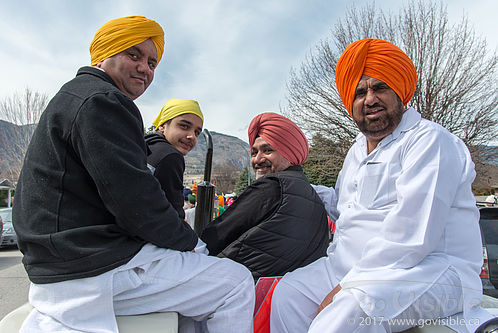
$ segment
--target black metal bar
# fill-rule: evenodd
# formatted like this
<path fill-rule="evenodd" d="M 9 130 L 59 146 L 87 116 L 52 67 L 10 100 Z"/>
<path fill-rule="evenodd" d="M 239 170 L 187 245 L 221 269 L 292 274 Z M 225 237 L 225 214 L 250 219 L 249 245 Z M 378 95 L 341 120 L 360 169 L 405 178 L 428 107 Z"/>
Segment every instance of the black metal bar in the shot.
<path fill-rule="evenodd" d="M 205 165 L 204 176 L 204 181 L 209 182 L 210 182 L 211 178 L 212 162 L 213 146 L 212 137 L 210 133 L 207 129 L 203 129 L 205 130 L 202 132 L 206 139 L 206 143 L 207 149 Z"/>
<path fill-rule="evenodd" d="M 207 224 L 212 220 L 213 216 L 214 196 L 215 186 L 210 182 L 212 165 L 213 144 L 210 132 L 206 129 L 204 129 L 203 134 L 205 136 L 207 149 L 204 174 L 204 181 L 197 185 L 197 204 L 195 214 L 194 230 L 199 236 Z"/>

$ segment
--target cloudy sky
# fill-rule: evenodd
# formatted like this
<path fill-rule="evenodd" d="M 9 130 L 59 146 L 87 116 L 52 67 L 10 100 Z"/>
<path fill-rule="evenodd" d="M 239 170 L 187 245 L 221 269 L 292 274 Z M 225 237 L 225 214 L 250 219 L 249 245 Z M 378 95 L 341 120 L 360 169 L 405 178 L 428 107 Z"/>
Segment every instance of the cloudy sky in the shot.
<path fill-rule="evenodd" d="M 166 45 L 163 59 L 157 69 L 154 81 L 145 94 L 136 100 L 147 127 L 152 122 L 164 103 L 170 98 L 185 98 L 198 100 L 205 115 L 205 128 L 247 140 L 247 127 L 253 116 L 266 111 L 278 112 L 281 105 L 285 105 L 285 87 L 292 66 L 297 68 L 319 41 L 329 36 L 331 29 L 352 3 L 359 7 L 371 2 L 366 0 L 261 0 L 257 1 L 237 0 L 144 0 L 140 1 L 116 0 L 0 0 L 0 60 L 3 77 L 0 81 L 0 99 L 29 88 L 52 97 L 63 83 L 73 78 L 78 68 L 90 62 L 88 47 L 97 29 L 108 20 L 129 15 L 142 15 L 155 20 L 162 25 L 165 32 Z M 498 27 L 496 23 L 498 0 L 447 0 L 450 23 L 456 23 L 465 13 L 478 34 L 486 38 L 491 49 L 498 49 Z M 405 1 L 395 0 L 384 0 L 377 3 L 378 7 L 396 12 Z"/>

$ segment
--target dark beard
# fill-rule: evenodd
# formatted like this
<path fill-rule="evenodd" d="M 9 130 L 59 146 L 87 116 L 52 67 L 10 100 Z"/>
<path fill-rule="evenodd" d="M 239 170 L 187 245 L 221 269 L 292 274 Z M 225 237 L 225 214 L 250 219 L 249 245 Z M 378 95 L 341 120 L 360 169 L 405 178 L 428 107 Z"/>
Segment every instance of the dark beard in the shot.
<path fill-rule="evenodd" d="M 369 120 L 365 117 L 362 121 L 356 122 L 359 129 L 367 138 L 377 138 L 381 139 L 392 133 L 399 124 L 402 118 L 404 111 L 404 107 L 400 99 L 398 97 L 398 104 L 395 109 L 395 112 L 391 113 L 386 113 L 381 117 L 374 120 Z M 375 104 L 370 108 L 375 108 L 380 106 L 379 104 Z"/>

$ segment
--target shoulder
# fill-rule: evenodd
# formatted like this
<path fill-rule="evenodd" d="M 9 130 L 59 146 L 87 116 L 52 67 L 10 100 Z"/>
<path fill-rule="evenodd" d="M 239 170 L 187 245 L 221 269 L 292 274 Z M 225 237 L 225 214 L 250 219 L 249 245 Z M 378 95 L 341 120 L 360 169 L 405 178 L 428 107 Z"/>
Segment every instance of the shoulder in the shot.
<path fill-rule="evenodd" d="M 79 69 L 75 78 L 65 84 L 59 92 L 60 95 L 64 95 L 76 99 L 80 99 L 82 104 L 118 104 L 127 109 L 138 112 L 138 109 L 132 99 L 131 99 L 119 89 L 117 87 L 109 76 L 103 71 L 94 67 L 87 66 Z"/>
<path fill-rule="evenodd" d="M 465 145 L 462 140 L 442 126 L 432 121 L 425 119 L 421 119 L 418 125 L 409 132 L 407 136 L 406 145 L 410 147 L 417 146 L 439 147 L 442 149 L 462 149 Z"/>
<path fill-rule="evenodd" d="M 280 193 L 280 183 L 278 177 L 274 176 L 274 174 L 271 174 L 260 178 L 255 181 L 244 190 L 236 201 L 244 200 L 244 198 L 256 196 L 261 197 L 273 196 L 276 193 Z"/>
<path fill-rule="evenodd" d="M 305 182 L 309 185 L 309 181 L 300 165 L 294 165 L 286 169 L 275 174 L 275 175 L 280 181 L 285 180 Z"/>
<path fill-rule="evenodd" d="M 463 141 L 442 126 L 426 119 L 421 119 L 418 125 L 409 131 L 399 144 L 400 159 L 405 162 L 405 165 L 411 165 L 425 163 L 429 165 L 437 164 L 440 167 L 451 167 L 458 171 L 464 167 L 473 169 L 473 165 L 469 150 Z"/>
<path fill-rule="evenodd" d="M 157 156 L 158 161 L 163 159 L 167 157 L 173 160 L 179 160 L 184 161 L 184 158 L 180 151 L 179 151 L 165 139 L 163 135 L 156 133 L 152 133 L 154 134 L 149 134 L 145 136 L 145 141 L 149 147 L 151 151 L 153 156 Z"/>

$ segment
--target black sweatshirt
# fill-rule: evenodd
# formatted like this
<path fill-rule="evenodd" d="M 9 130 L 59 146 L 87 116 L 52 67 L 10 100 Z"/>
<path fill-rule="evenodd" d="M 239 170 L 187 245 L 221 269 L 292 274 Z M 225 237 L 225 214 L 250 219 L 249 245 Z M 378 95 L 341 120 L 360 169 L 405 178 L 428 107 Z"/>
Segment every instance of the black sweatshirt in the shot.
<path fill-rule="evenodd" d="M 185 218 L 185 213 L 183 209 L 184 202 L 183 191 L 183 176 L 185 168 L 184 156 L 172 145 L 167 141 L 163 134 L 156 132 L 145 135 L 145 140 L 151 152 L 148 156 L 147 159 L 148 164 L 154 168 L 153 172 L 154 176 L 158 179 L 164 192 L 168 200 L 178 212 L 179 216 L 183 219 Z"/>
<path fill-rule="evenodd" d="M 49 103 L 41 118 L 29 145 L 18 184 L 13 209 L 13 223 L 18 236 L 18 244 L 24 255 L 23 262 L 31 281 L 37 283 L 49 283 L 98 275 L 126 263 L 148 242 L 160 247 L 183 251 L 194 249 L 198 239 L 193 230 L 185 223 L 165 197 L 159 183 L 147 167 L 142 117 L 133 101 L 118 89 L 106 73 L 96 68 L 84 67 L 78 71 L 76 78 L 66 83 Z"/>

